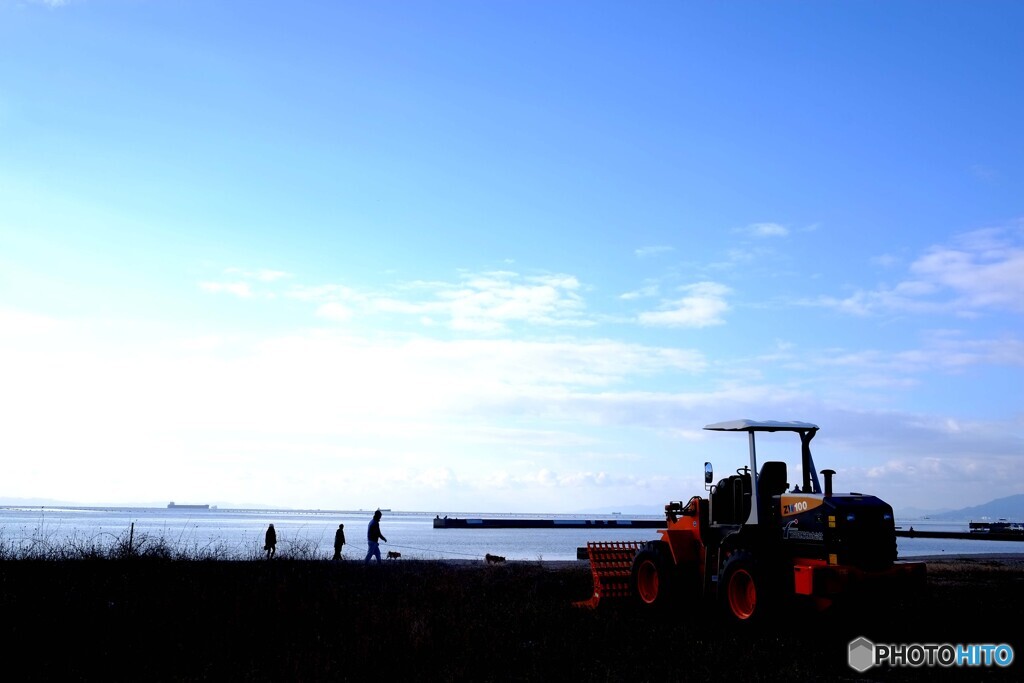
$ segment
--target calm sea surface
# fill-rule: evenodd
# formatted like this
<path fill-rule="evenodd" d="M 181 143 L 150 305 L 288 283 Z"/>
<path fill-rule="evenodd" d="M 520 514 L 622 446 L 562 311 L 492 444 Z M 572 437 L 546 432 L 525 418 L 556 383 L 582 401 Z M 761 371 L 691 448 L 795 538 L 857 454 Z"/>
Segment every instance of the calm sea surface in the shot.
<path fill-rule="evenodd" d="M 132 532 L 136 540 L 148 537 L 157 539 L 192 556 L 214 555 L 226 559 L 244 559 L 261 556 L 265 529 L 272 522 L 278 534 L 278 556 L 331 557 L 334 537 L 338 524 L 345 524 L 346 541 L 344 558 L 361 560 L 366 552 L 366 528 L 373 511 L 273 510 L 226 509 L 192 510 L 157 508 L 0 507 L 0 545 L 9 550 L 112 545 Z M 576 560 L 576 549 L 591 541 L 643 541 L 658 538 L 657 529 L 433 529 L 434 515 L 465 518 L 614 519 L 663 519 L 659 516 L 618 516 L 385 511 L 380 526 L 389 542 L 381 544 L 382 551 L 399 551 L 405 559 L 482 559 L 486 553 L 501 555 L 510 560 Z M 1024 542 L 945 539 L 898 538 L 899 557 L 1024 552 Z M 900 522 L 901 527 L 924 531 L 968 531 L 968 521 L 950 523 L 907 519 Z"/>

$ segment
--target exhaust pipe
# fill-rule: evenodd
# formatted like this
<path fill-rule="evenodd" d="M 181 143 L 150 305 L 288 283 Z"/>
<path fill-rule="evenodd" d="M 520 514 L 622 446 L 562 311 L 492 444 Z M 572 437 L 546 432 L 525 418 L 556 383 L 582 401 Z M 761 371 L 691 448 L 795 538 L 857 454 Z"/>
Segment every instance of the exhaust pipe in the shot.
<path fill-rule="evenodd" d="M 821 471 L 825 479 L 825 488 L 824 497 L 832 497 L 833 490 L 832 487 L 832 480 L 833 476 L 836 472 L 830 469 L 826 469 Z"/>

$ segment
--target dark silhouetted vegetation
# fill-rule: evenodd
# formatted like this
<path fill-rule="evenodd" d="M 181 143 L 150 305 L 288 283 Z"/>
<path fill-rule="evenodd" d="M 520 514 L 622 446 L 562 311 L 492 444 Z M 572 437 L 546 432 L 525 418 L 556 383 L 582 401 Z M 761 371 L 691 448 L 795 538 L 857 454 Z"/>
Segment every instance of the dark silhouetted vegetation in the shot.
<path fill-rule="evenodd" d="M 105 532 L 89 535 L 83 533 L 59 534 L 42 526 L 31 535 L 17 538 L 5 536 L 0 526 L 0 561 L 19 560 L 89 560 L 104 559 L 113 560 L 134 558 L 159 559 L 183 561 L 232 560 L 258 560 L 266 557 L 261 543 L 253 541 L 249 544 L 231 544 L 222 540 L 204 542 L 144 532 L 136 532 L 131 528 L 116 534 Z M 314 560 L 323 558 L 322 540 L 284 534 L 278 538 L 277 559 Z"/>
<path fill-rule="evenodd" d="M 514 681 L 851 680 L 955 680 L 1019 679 L 1019 661 L 1009 670 L 874 669 L 862 677 L 847 666 L 847 643 L 860 635 L 877 642 L 1009 642 L 1022 658 L 1018 619 L 1024 591 L 1024 559 L 931 563 L 928 594 L 917 605 L 895 600 L 820 615 L 796 606 L 754 632 L 729 627 L 700 605 L 685 605 L 658 615 L 644 614 L 625 604 L 606 603 L 595 611 L 571 606 L 591 593 L 591 580 L 586 563 L 393 561 L 368 566 L 359 561 L 332 562 L 320 559 L 220 560 L 214 550 L 184 559 L 157 541 L 134 539 L 130 553 L 125 547 L 94 553 L 90 547 L 72 547 L 59 553 L 0 560 L 0 637 L 9 667 L 17 660 L 27 680 L 86 680 L 335 681 L 372 677 L 390 681 Z"/>

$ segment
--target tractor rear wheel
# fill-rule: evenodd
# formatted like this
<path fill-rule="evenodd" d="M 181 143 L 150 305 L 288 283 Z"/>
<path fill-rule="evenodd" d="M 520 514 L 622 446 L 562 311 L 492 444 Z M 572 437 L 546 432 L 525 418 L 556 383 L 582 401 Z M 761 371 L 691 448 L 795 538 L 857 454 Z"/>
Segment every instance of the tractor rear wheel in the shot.
<path fill-rule="evenodd" d="M 664 607 L 671 599 L 673 588 L 673 577 L 671 573 L 671 566 L 667 558 L 656 546 L 647 547 L 639 552 L 634 559 L 631 571 L 631 584 L 632 592 L 639 604 L 643 607 L 651 609 Z"/>
<path fill-rule="evenodd" d="M 726 564 L 720 585 L 722 607 L 728 620 L 742 624 L 753 624 L 761 621 L 766 610 L 768 597 L 762 574 L 749 556 L 744 553 L 737 553 Z"/>

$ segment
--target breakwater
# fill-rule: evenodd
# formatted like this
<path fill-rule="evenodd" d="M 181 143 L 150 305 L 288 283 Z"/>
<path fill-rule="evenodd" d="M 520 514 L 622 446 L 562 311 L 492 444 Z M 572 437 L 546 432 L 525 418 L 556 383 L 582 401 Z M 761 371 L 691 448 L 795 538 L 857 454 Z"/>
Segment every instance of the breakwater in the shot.
<path fill-rule="evenodd" d="M 548 519 L 528 518 L 462 518 L 434 517 L 433 528 L 438 529 L 602 529 L 656 529 L 665 527 L 665 520 L 609 519 L 564 519 L 552 518 Z"/>

